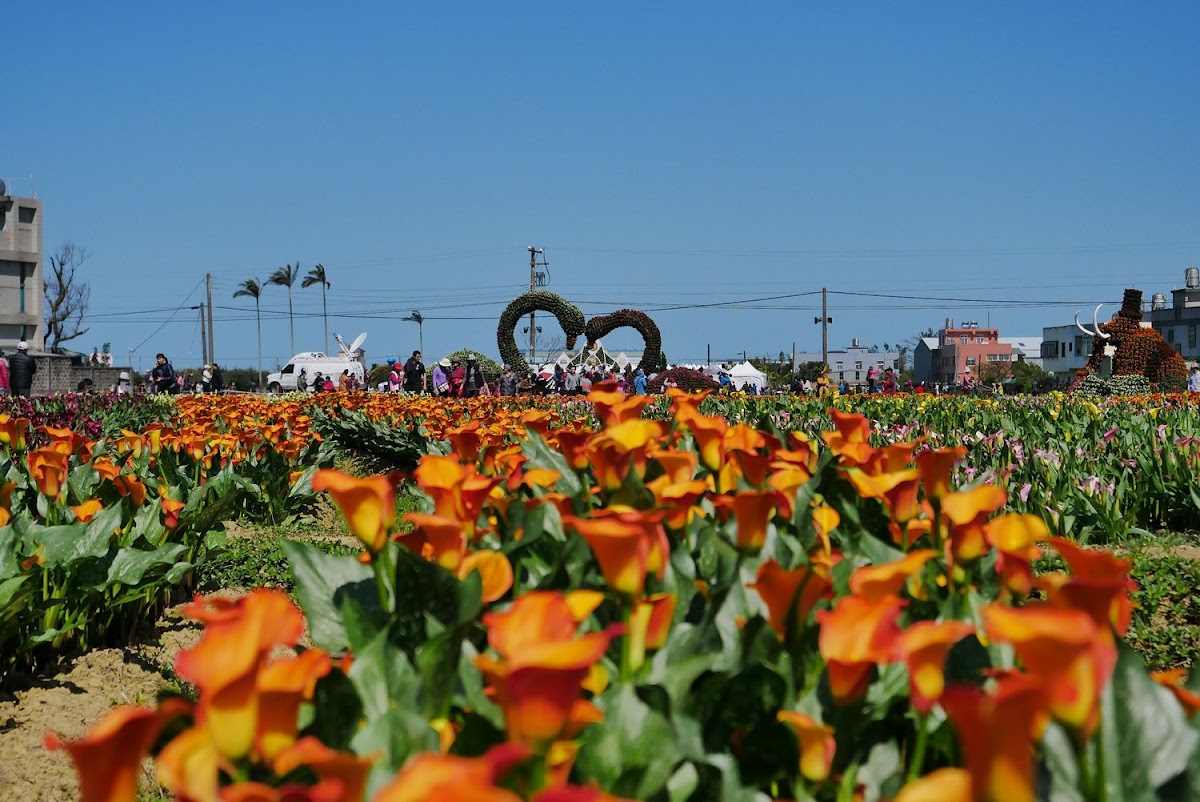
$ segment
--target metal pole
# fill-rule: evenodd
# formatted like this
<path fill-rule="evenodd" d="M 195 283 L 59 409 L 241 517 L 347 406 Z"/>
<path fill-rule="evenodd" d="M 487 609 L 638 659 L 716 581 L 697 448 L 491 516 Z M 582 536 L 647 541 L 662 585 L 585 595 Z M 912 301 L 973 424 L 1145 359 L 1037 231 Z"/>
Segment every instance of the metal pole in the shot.
<path fill-rule="evenodd" d="M 822 288 L 822 316 L 821 320 L 822 330 L 822 364 L 827 366 L 828 362 L 828 335 L 827 328 L 828 324 L 827 293 L 827 288 Z"/>
<path fill-rule="evenodd" d="M 422 354 L 424 356 L 423 335 L 423 320 L 418 321 L 419 333 L 419 342 Z"/>
<path fill-rule="evenodd" d="M 535 316 L 535 312 L 531 311 L 530 315 L 529 332 L 529 342 L 530 362 L 536 362 L 535 351 L 536 333 Z M 530 259 L 530 293 L 534 292 L 535 286 L 536 248 L 529 245 Z"/>
<path fill-rule="evenodd" d="M 208 341 L 208 358 L 204 364 L 209 364 L 215 361 L 215 352 L 214 345 L 212 287 L 212 278 L 211 273 L 206 274 L 207 290 L 207 305 Z"/>
<path fill-rule="evenodd" d="M 707 364 L 710 368 L 712 361 L 711 354 L 711 345 L 710 342 L 707 346 Z"/>
<path fill-rule="evenodd" d="M 208 364 L 207 339 L 205 324 L 205 305 L 202 303 L 198 306 L 200 319 L 200 335 L 202 350 L 202 359 L 204 364 Z"/>

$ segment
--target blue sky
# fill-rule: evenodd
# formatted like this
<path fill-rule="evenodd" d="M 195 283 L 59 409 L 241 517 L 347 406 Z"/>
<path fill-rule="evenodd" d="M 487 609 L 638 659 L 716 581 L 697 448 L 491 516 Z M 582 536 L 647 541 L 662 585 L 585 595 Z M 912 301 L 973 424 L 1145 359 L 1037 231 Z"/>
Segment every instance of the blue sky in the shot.
<path fill-rule="evenodd" d="M 949 316 L 999 325 L 1002 335 L 1039 335 L 1043 326 L 1069 322 L 1080 303 L 1118 300 L 1124 286 L 1168 292 L 1200 258 L 1200 4 L 1178 3 L 541 3 L 23 3 L 7 11 L 5 123 L 0 129 L 0 176 L 29 176 L 45 207 L 46 249 L 71 239 L 91 252 L 83 274 L 92 287 L 91 331 L 71 344 L 83 352 L 110 341 L 115 355 L 146 367 L 161 349 L 180 367 L 201 362 L 196 312 L 204 273 L 213 273 L 217 359 L 226 365 L 253 366 L 257 361 L 253 303 L 230 297 L 239 282 L 290 262 L 327 267 L 331 329 L 349 338 L 364 330 L 372 362 L 416 348 L 417 328 L 398 319 L 421 310 L 427 359 L 464 346 L 496 355 L 495 322 L 506 303 L 528 286 L 528 245 L 546 248 L 553 289 L 593 316 L 627 306 L 652 312 L 671 361 L 763 354 L 820 348 L 816 291 L 830 287 L 831 343 L 901 341 Z M 270 286 L 262 297 L 264 361 L 269 370 L 290 355 L 286 291 Z M 296 350 L 322 349 L 321 292 L 296 286 Z M 613 347 L 639 348 L 635 332 L 613 333 Z"/>

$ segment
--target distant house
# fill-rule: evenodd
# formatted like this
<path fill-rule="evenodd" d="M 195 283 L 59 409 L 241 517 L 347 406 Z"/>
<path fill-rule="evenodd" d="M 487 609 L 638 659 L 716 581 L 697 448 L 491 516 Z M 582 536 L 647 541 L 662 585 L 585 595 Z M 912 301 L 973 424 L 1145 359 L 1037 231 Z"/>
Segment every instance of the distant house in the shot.
<path fill-rule="evenodd" d="M 1057 376 L 1069 376 L 1085 367 L 1091 355 L 1092 345 L 1091 339 L 1073 324 L 1044 327 L 1041 346 L 1042 364 L 1043 369 Z"/>
<path fill-rule="evenodd" d="M 888 368 L 898 371 L 899 353 L 894 351 L 882 352 L 878 351 L 872 352 L 868 346 L 858 339 L 854 339 L 850 347 L 828 351 L 829 379 L 835 384 L 845 383 L 851 386 L 867 386 L 867 371 L 873 366 L 878 367 L 881 373 Z M 796 353 L 793 368 L 808 362 L 820 362 L 823 356 L 820 352 Z"/>
<path fill-rule="evenodd" d="M 1144 318 L 1152 327 L 1160 332 L 1167 343 L 1191 363 L 1200 359 L 1200 268 L 1188 267 L 1185 272 L 1184 287 L 1171 290 L 1171 301 L 1168 307 L 1164 293 L 1155 293 L 1150 308 Z"/>
<path fill-rule="evenodd" d="M 1000 337 L 999 342 L 1008 344 L 1013 348 L 1013 361 L 1022 362 L 1043 367 L 1042 346 L 1044 337 L 1016 336 L 1018 337 Z"/>

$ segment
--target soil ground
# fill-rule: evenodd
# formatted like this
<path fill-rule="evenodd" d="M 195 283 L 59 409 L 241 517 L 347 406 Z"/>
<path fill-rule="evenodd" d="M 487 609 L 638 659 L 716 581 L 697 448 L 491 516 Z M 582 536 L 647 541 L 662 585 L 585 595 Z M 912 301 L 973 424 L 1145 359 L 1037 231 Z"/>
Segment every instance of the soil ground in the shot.
<path fill-rule="evenodd" d="M 201 629 L 180 616 L 180 607 L 174 607 L 157 624 L 152 634 L 138 645 L 125 649 L 108 648 L 89 651 L 64 664 L 55 674 L 9 696 L 0 696 L 0 802 L 66 802 L 79 798 L 74 769 L 66 753 L 47 751 L 43 745 L 44 734 L 51 729 L 67 739 L 80 737 L 112 707 L 123 704 L 152 705 L 160 691 L 169 686 L 175 654 L 197 642 Z M 148 763 L 142 788 L 156 788 Z"/>

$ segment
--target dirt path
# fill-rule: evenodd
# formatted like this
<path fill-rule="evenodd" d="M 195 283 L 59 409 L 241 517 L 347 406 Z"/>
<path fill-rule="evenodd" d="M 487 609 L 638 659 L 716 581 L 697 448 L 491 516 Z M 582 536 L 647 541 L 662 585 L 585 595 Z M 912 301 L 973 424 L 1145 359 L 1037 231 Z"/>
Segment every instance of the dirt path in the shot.
<path fill-rule="evenodd" d="M 77 657 L 55 675 L 9 697 L 0 696 L 0 802 L 66 802 L 79 798 L 75 773 L 66 752 L 50 752 L 42 746 L 45 731 L 52 729 L 68 739 L 80 737 L 113 706 L 124 704 L 153 704 L 159 691 L 169 686 L 170 668 L 178 651 L 192 646 L 199 638 L 200 629 L 181 617 L 178 608 L 172 608 L 157 624 L 153 634 L 139 645 L 129 649 L 97 649 Z M 154 782 L 148 763 L 144 782 Z"/>

